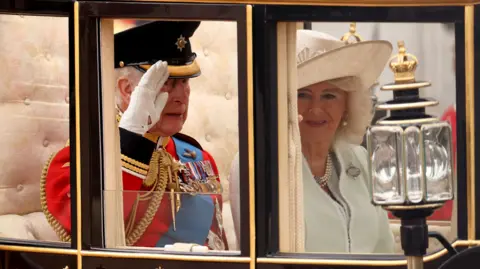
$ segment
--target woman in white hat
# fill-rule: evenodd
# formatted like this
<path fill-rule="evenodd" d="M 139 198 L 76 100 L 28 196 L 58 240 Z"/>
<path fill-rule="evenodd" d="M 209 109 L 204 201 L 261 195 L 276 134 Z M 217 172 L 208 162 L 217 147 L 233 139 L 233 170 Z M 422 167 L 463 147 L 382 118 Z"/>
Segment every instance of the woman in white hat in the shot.
<path fill-rule="evenodd" d="M 366 130 L 372 119 L 372 103 L 369 89 L 385 68 L 392 51 L 392 45 L 386 41 L 367 41 L 348 45 L 332 36 L 312 30 L 297 30 L 298 107 L 300 136 L 303 159 L 303 182 L 305 229 L 305 252 L 394 253 L 394 239 L 389 224 L 386 211 L 371 204 L 368 183 L 368 155 L 364 147 L 360 146 Z"/>
<path fill-rule="evenodd" d="M 367 41 L 349 45 L 327 34 L 310 30 L 297 30 L 297 54 L 298 88 L 297 100 L 301 146 L 303 155 L 303 197 L 305 224 L 305 252 L 357 253 L 394 253 L 393 233 L 390 229 L 386 211 L 372 205 L 368 189 L 368 156 L 366 150 L 360 144 L 372 117 L 372 103 L 369 89 L 382 72 L 392 52 L 392 45 L 386 41 Z M 233 216 L 238 238 L 239 220 L 238 174 L 238 154 L 231 169 L 230 186 L 230 194 Z"/>

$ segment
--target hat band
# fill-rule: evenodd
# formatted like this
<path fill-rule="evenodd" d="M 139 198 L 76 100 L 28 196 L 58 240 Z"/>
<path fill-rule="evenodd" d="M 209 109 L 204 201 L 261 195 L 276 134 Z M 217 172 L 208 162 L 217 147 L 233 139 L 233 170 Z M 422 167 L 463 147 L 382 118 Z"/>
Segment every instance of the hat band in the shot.
<path fill-rule="evenodd" d="M 132 62 L 125 65 L 128 66 L 133 66 L 148 65 L 152 65 L 159 61 L 165 61 L 167 62 L 169 66 L 179 66 L 188 65 L 192 64 L 195 60 L 196 58 L 196 54 L 194 53 L 187 58 L 172 58 L 165 60 L 161 60 L 153 59 L 148 61 L 138 62 Z"/>
<path fill-rule="evenodd" d="M 178 65 L 180 66 L 172 65 L 168 65 L 168 69 L 170 76 L 168 77 L 173 78 L 190 78 L 199 76 L 201 74 L 201 70 L 196 60 L 191 63 L 186 65 Z M 143 65 L 133 66 L 142 72 L 145 72 L 153 65 L 147 64 Z"/>

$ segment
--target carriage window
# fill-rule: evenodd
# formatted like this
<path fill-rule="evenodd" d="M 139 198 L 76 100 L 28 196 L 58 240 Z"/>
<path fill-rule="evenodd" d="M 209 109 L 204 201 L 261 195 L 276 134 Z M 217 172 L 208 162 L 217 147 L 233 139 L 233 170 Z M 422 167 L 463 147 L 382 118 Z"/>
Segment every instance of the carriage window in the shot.
<path fill-rule="evenodd" d="M 0 236 L 9 239 L 60 242 L 71 241 L 66 231 L 71 228 L 70 212 L 70 183 L 69 176 L 70 166 L 69 159 L 69 47 L 68 18 L 37 16 L 0 15 L 0 58 L 2 63 L 0 69 L 0 110 L 2 115 L 0 119 L 2 128 L 0 132 L 2 173 L 0 177 Z"/>
<path fill-rule="evenodd" d="M 281 252 L 349 253 L 360 254 L 403 254 L 400 239 L 400 220 L 382 207 L 372 205 L 372 191 L 377 199 L 389 199 L 387 191 L 378 195 L 378 189 L 372 190 L 369 163 L 384 165 L 384 175 L 374 175 L 392 182 L 382 182 L 384 188 L 390 188 L 393 180 L 395 152 L 379 144 L 403 147 L 409 161 L 426 161 L 426 169 L 415 172 L 411 165 L 404 170 L 409 181 L 407 188 L 413 189 L 418 179 L 419 193 L 408 192 L 404 195 L 412 201 L 430 196 L 429 191 L 444 187 L 447 193 L 457 188 L 453 179 L 453 186 L 442 185 L 441 173 L 452 170 L 454 180 L 456 173 L 456 108 L 455 41 L 453 25 L 436 23 L 334 23 L 314 22 L 309 24 L 277 23 L 279 118 L 279 243 Z M 419 136 L 415 127 L 398 131 L 400 135 L 372 140 L 373 162 L 369 156 L 366 135 L 369 126 L 403 121 L 402 115 L 421 116 L 423 107 L 428 115 L 447 122 L 451 129 L 453 152 L 448 145 L 449 127 L 429 139 L 429 131 L 421 131 Z M 440 233 L 452 242 L 457 238 L 456 200 L 449 200 L 428 217 L 429 230 Z M 428 253 L 444 248 L 435 239 L 430 239 Z M 452 158 L 450 163 L 447 156 L 442 167 L 430 161 L 443 154 Z M 415 151 L 415 140 L 424 139 L 426 143 L 420 151 Z M 401 107 L 400 102 L 416 102 L 419 106 Z M 388 139 L 400 138 L 390 143 Z M 420 93 L 415 97 L 415 88 Z M 310 24 L 310 30 L 303 27 Z"/>
<path fill-rule="evenodd" d="M 240 210 L 239 185 L 240 187 L 238 119 L 239 94 L 237 76 L 237 22 L 213 21 L 165 21 L 116 19 L 102 21 L 101 56 L 104 109 L 105 162 L 117 162 L 121 170 L 107 170 L 104 185 L 104 216 L 106 236 L 106 247 L 138 249 L 151 248 L 168 251 L 218 252 L 239 250 Z M 120 128 L 110 128 L 114 125 Z"/>

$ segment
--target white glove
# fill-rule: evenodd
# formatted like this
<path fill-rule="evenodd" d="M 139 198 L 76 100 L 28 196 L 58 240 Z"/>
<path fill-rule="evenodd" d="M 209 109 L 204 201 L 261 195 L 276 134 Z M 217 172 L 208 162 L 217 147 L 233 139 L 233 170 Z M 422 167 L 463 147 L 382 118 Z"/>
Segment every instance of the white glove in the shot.
<path fill-rule="evenodd" d="M 160 90 L 169 77 L 167 62 L 159 61 L 152 65 L 142 77 L 131 95 L 130 102 L 119 123 L 119 127 L 120 127 L 143 136 L 149 129 L 157 123 L 166 104 L 168 97 L 168 92 L 160 92 Z"/>

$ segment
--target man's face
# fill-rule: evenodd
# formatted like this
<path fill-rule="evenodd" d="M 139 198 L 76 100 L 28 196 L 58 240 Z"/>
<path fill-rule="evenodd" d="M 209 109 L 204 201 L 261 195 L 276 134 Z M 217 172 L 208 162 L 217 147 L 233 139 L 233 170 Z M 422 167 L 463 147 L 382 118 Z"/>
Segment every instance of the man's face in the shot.
<path fill-rule="evenodd" d="M 190 91 L 189 80 L 188 78 L 184 79 L 168 79 L 167 81 L 161 89 L 162 92 L 167 92 L 169 93 L 167 102 L 163 110 L 159 121 L 151 128 L 149 132 L 156 135 L 165 136 L 171 136 L 179 132 L 180 132 L 187 117 Z"/>
<path fill-rule="evenodd" d="M 180 132 L 187 117 L 190 91 L 189 79 L 168 79 L 159 91 L 170 93 L 169 94 L 167 102 L 162 112 L 160 119 L 149 131 L 150 133 L 161 136 L 171 136 L 179 132 Z M 120 99 L 116 102 L 121 111 L 125 111 L 130 103 L 130 96 L 140 80 L 141 76 L 139 73 L 139 76 L 121 76 L 117 81 L 117 88 L 120 94 Z"/>

